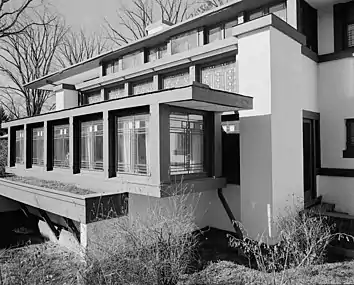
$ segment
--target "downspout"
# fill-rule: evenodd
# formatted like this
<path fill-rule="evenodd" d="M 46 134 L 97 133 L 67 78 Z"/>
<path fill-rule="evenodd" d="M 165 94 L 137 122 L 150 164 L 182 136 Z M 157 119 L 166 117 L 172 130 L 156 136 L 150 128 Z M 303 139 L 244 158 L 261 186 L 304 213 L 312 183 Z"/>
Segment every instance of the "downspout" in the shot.
<path fill-rule="evenodd" d="M 236 233 L 237 238 L 239 239 L 243 239 L 243 234 L 239 227 L 238 228 L 237 222 L 227 202 L 223 193 L 223 189 L 222 188 L 218 188 L 218 196 L 229 218 Z"/>

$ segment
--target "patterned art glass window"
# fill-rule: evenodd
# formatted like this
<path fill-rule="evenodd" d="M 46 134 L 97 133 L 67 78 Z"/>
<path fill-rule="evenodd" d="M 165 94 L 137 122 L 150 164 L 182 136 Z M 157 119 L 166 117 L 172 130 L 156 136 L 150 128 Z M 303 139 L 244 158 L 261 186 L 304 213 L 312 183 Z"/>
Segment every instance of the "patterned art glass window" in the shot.
<path fill-rule="evenodd" d="M 146 80 L 138 82 L 132 84 L 132 94 L 135 95 L 146 93 L 148 93 L 154 91 L 153 84 L 153 80 L 151 79 L 147 79 L 149 80 Z"/>
<path fill-rule="evenodd" d="M 44 164 L 44 129 L 42 128 L 33 128 L 32 131 L 32 164 L 35 165 L 43 166 Z"/>
<path fill-rule="evenodd" d="M 170 116 L 170 175 L 182 175 L 189 174 L 204 173 L 204 119 L 202 115 L 187 113 L 171 113 Z"/>
<path fill-rule="evenodd" d="M 85 122 L 81 123 L 81 168 L 91 170 L 103 170 L 103 121 L 101 120 Z"/>
<path fill-rule="evenodd" d="M 348 24 L 347 27 L 347 33 L 348 43 L 348 47 L 353 47 L 354 45 L 354 24 Z"/>
<path fill-rule="evenodd" d="M 119 71 L 119 61 L 120 60 L 116 59 L 114 60 L 113 60 L 109 62 L 104 64 L 104 75 L 108 75 L 112 73 L 115 73 Z"/>
<path fill-rule="evenodd" d="M 86 93 L 83 94 L 82 105 L 94 104 L 95 103 L 100 102 L 102 98 L 101 96 L 101 92 L 102 91 L 98 90 L 97 91 Z"/>
<path fill-rule="evenodd" d="M 128 55 L 122 57 L 122 66 L 123 70 L 139 66 L 143 64 L 143 60 L 142 53 L 139 51 L 132 54 L 128 54 Z"/>
<path fill-rule="evenodd" d="M 16 133 L 16 163 L 21 164 L 25 163 L 24 162 L 24 130 L 17 130 Z"/>
<path fill-rule="evenodd" d="M 189 70 L 185 70 L 187 71 L 184 71 L 163 77 L 162 83 L 163 85 L 162 89 L 167 89 L 179 87 L 189 85 L 190 83 L 190 79 Z"/>
<path fill-rule="evenodd" d="M 68 168 L 70 159 L 69 161 L 70 156 L 69 147 L 69 125 L 57 125 L 59 126 L 54 126 L 53 130 L 54 134 L 53 139 L 53 165 L 54 167 L 63 168 Z"/>
<path fill-rule="evenodd" d="M 147 58 L 147 62 L 152 62 L 159 59 L 164 58 L 167 54 L 167 44 L 163 44 L 163 45 L 149 49 L 148 51 Z"/>
<path fill-rule="evenodd" d="M 124 83 L 123 85 L 122 83 L 121 85 L 114 87 L 108 89 L 107 92 L 107 99 L 110 100 L 120 98 L 126 97 L 127 95 L 125 91 Z"/>
<path fill-rule="evenodd" d="M 137 174 L 149 174 L 149 165 L 148 160 L 149 156 L 148 151 L 149 151 L 148 144 L 148 129 L 149 115 L 137 115 L 135 116 L 121 117 L 117 119 L 117 172 Z"/>
<path fill-rule="evenodd" d="M 197 31 L 193 31 L 180 35 L 172 38 L 171 40 L 172 50 L 172 54 L 176 54 L 182 52 L 190 50 L 197 47 L 198 45 L 198 35 Z"/>
<path fill-rule="evenodd" d="M 237 93 L 238 91 L 238 83 L 237 68 L 237 64 L 235 60 L 231 60 L 226 62 L 212 65 L 205 67 L 201 69 L 201 79 L 202 83 L 210 86 L 211 88 L 225 91 Z"/>

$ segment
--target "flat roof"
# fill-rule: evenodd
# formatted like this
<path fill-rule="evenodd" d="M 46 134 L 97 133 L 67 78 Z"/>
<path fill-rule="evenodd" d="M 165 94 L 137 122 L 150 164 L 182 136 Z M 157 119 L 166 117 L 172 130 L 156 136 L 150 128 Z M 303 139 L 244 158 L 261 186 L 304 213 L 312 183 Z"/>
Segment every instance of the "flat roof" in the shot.
<path fill-rule="evenodd" d="M 168 40 L 169 38 L 182 33 L 199 27 L 206 26 L 231 19 L 241 12 L 247 10 L 255 8 L 267 3 L 272 2 L 272 0 L 232 0 L 232 1 L 224 5 L 211 10 L 190 19 L 174 25 L 161 31 L 125 45 L 121 46 L 116 49 L 106 52 L 76 64 L 52 73 L 40 78 L 24 84 L 24 88 L 38 89 L 43 87 L 76 75 L 99 67 L 101 63 L 118 57 L 147 47 L 151 47 Z"/>

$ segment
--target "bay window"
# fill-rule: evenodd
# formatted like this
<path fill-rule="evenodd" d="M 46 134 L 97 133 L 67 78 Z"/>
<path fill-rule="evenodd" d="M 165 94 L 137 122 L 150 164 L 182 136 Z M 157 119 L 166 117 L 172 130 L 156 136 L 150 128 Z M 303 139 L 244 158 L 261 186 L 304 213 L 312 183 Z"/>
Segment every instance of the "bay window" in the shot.
<path fill-rule="evenodd" d="M 69 149 L 69 126 L 67 125 L 60 125 L 58 126 L 54 126 L 53 131 L 54 135 L 53 136 L 53 165 L 54 167 L 63 168 L 68 168 L 69 166 L 69 154 L 70 156 Z"/>
<path fill-rule="evenodd" d="M 122 173 L 141 174 L 145 175 L 149 173 L 148 152 L 148 133 L 149 115 L 135 115 L 137 116 L 119 117 L 117 120 L 117 172 Z"/>
<path fill-rule="evenodd" d="M 103 121 L 101 120 L 94 121 L 82 122 L 81 127 L 81 168 L 91 170 L 103 170 Z"/>
<path fill-rule="evenodd" d="M 179 175 L 192 174 L 205 173 L 204 164 L 204 116 L 202 115 L 190 113 L 178 113 L 174 112 L 170 114 L 169 122 L 170 120 L 170 175 Z"/>
<path fill-rule="evenodd" d="M 44 164 L 44 130 L 41 126 L 40 128 L 33 128 L 32 131 L 32 164 L 35 165 L 43 166 Z"/>
<path fill-rule="evenodd" d="M 21 164 L 25 163 L 24 162 L 24 130 L 17 130 L 16 133 L 16 150 L 15 148 L 16 156 L 16 163 Z"/>

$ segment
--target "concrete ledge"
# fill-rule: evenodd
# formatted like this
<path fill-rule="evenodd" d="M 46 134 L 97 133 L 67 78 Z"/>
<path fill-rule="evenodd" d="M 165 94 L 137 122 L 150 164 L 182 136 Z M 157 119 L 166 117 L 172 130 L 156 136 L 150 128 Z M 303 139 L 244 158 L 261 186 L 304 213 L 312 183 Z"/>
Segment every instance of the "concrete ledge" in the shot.
<path fill-rule="evenodd" d="M 97 221 L 97 220 L 102 218 L 107 219 L 127 214 L 128 208 L 128 193 L 106 194 L 99 193 L 84 195 L 79 195 L 56 190 L 31 185 L 17 182 L 9 181 L 5 179 L 0 179 L 0 195 L 5 197 L 48 212 L 80 222 L 85 224 Z"/>
<path fill-rule="evenodd" d="M 253 32 L 257 30 L 269 27 L 273 27 L 285 34 L 302 45 L 306 45 L 306 37 L 290 25 L 282 20 L 278 17 L 272 14 L 270 14 L 259 18 L 234 27 L 233 30 L 233 36 L 238 37 L 248 33 Z"/>

